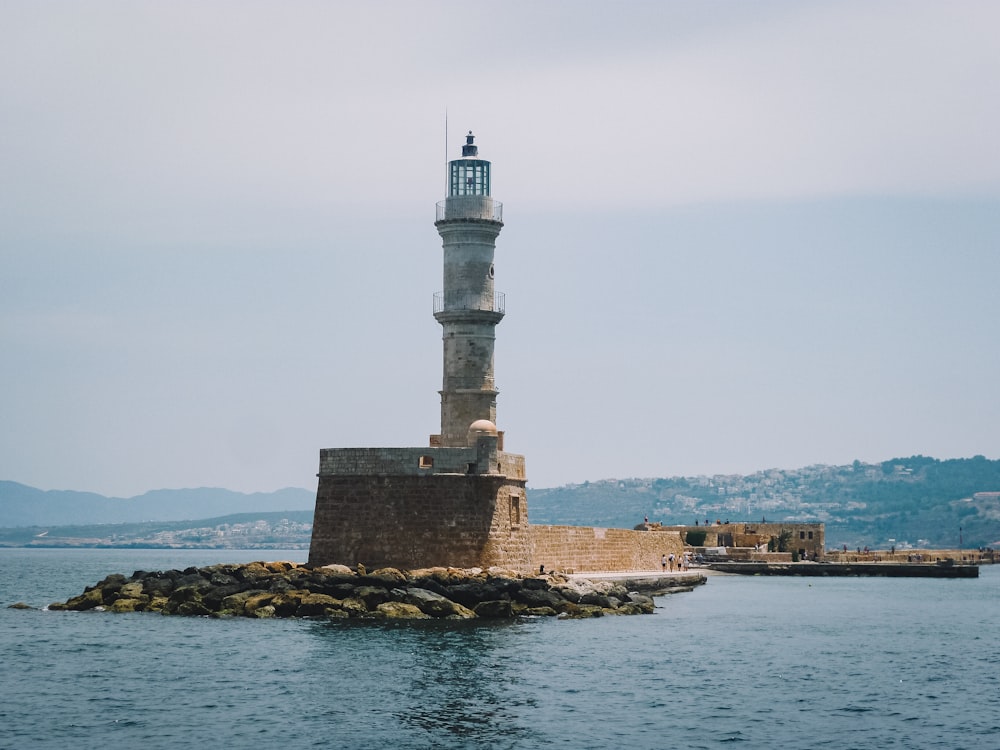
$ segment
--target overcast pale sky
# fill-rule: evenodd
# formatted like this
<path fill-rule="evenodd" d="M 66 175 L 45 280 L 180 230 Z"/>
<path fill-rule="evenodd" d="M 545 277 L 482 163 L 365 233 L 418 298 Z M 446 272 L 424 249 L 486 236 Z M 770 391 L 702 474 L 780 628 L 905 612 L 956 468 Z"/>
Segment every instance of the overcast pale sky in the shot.
<path fill-rule="evenodd" d="M 493 196 L 504 203 L 505 226 L 496 245 L 497 288 L 506 293 L 507 316 L 497 330 L 498 421 L 511 451 L 526 454 L 530 487 L 605 478 L 735 473 L 911 455 L 1000 457 L 1000 96 L 999 2 L 478 2 L 0 2 L 0 479 L 127 497 L 160 487 L 218 486 L 247 491 L 314 486 L 320 447 L 421 446 L 439 427 L 441 343 L 430 300 L 441 285 L 441 253 L 433 206 L 444 197 L 445 116 L 448 112 L 448 158 L 456 158 L 467 129 L 493 164 Z"/>

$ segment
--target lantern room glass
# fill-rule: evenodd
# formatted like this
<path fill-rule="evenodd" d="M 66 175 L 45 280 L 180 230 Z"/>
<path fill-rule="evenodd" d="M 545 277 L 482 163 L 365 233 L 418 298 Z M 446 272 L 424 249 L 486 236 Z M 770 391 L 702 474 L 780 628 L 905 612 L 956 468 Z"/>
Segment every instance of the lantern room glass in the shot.
<path fill-rule="evenodd" d="M 460 159 L 450 162 L 450 196 L 481 195 L 490 196 L 490 162 L 483 160 Z"/>

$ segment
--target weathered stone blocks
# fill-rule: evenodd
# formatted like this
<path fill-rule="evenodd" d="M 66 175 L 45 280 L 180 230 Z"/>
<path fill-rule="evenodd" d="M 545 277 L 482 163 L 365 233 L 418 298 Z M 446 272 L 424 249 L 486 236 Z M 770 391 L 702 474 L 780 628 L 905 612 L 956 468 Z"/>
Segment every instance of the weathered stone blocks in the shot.
<path fill-rule="evenodd" d="M 517 522 L 521 507 L 512 508 L 511 497 L 519 504 L 524 495 L 524 482 L 498 474 L 433 474 L 409 476 L 320 475 L 309 560 L 313 566 L 332 563 L 363 564 L 368 568 L 416 568 L 436 565 L 463 568 L 500 566 L 526 573 L 531 569 L 531 551 L 528 524 Z"/>
<path fill-rule="evenodd" d="M 622 583 L 569 580 L 561 576 L 527 577 L 503 570 L 439 568 L 412 570 L 382 569 L 371 574 L 287 564 L 278 566 L 253 562 L 246 566 L 233 566 L 220 576 L 218 566 L 181 572 L 152 573 L 136 572 L 131 579 L 115 574 L 65 602 L 49 605 L 52 610 L 102 610 L 114 612 L 159 612 L 169 615 L 255 618 L 288 617 L 378 619 L 408 617 L 445 619 L 504 618 L 527 616 L 589 617 L 605 614 L 636 614 L 653 612 L 652 598 Z M 338 595 L 317 591 L 337 589 Z M 678 585 L 691 585 L 690 577 Z"/>

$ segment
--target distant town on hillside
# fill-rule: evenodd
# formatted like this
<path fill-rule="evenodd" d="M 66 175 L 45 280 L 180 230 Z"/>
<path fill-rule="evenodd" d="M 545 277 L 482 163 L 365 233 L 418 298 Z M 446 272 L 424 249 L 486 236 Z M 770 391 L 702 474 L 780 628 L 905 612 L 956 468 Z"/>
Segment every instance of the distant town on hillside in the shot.
<path fill-rule="evenodd" d="M 973 548 L 1000 546 L 1000 460 L 974 458 L 939 460 L 921 455 L 873 464 L 857 461 L 845 466 L 815 465 L 792 470 L 772 469 L 751 474 L 647 479 L 607 479 L 544 489 L 528 488 L 529 519 L 532 523 L 631 528 L 646 519 L 669 526 L 709 522 L 821 522 L 825 524 L 828 547 Z M 70 491 L 43 491 L 10 481 L 0 481 L 0 546 L 166 547 L 170 548 L 307 549 L 312 529 L 313 492 L 298 488 L 249 495 L 219 489 L 159 490 L 128 500 Z"/>
<path fill-rule="evenodd" d="M 647 518 L 668 526 L 718 521 L 747 522 L 824 522 L 828 546 L 887 548 L 928 547 L 995 547 L 1000 539 L 1000 461 L 980 457 L 940 460 L 920 455 L 873 464 L 857 461 L 845 466 L 815 465 L 792 470 L 771 469 L 748 475 L 724 475 L 651 479 L 612 479 L 533 491 L 529 495 L 529 512 L 532 522 L 542 523 L 629 527 Z"/>

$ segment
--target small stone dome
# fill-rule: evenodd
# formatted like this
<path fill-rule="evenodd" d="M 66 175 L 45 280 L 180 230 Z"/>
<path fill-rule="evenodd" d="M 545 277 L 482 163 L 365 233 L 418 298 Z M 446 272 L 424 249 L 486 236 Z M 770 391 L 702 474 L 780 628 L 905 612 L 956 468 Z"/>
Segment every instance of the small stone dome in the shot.
<path fill-rule="evenodd" d="M 476 437 L 484 435 L 488 435 L 497 436 L 497 427 L 491 420 L 481 419 L 472 423 L 468 430 L 470 437 Z"/>

